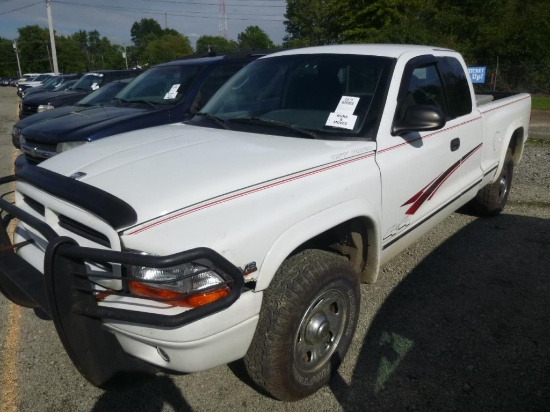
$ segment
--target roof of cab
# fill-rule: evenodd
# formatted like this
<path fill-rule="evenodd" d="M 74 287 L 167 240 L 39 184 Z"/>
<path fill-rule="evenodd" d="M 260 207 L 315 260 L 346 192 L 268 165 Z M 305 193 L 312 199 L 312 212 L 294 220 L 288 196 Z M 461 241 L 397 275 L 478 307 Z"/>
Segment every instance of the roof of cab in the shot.
<path fill-rule="evenodd" d="M 352 44 L 350 45 L 337 45 L 319 46 L 289 50 L 271 54 L 266 58 L 285 55 L 304 54 L 347 54 L 370 55 L 394 58 L 398 58 L 405 53 L 410 52 L 416 52 L 424 54 L 436 51 L 447 51 L 451 52 L 453 50 L 429 46 L 415 45 L 389 44 Z"/>

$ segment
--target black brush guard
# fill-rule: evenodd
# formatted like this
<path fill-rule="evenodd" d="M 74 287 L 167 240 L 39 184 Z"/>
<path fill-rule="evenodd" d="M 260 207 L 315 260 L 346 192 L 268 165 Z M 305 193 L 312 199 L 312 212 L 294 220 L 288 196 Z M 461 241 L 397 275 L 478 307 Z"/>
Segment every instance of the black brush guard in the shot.
<path fill-rule="evenodd" d="M 106 388 L 119 385 L 121 378 L 134 381 L 141 376 L 156 372 L 156 368 L 126 354 L 122 349 L 115 336 L 103 327 L 102 320 L 107 319 L 166 328 L 171 328 L 185 325 L 229 307 L 239 298 L 244 282 L 241 270 L 213 250 L 206 248 L 198 248 L 167 256 L 156 256 L 81 247 L 71 238 L 58 236 L 47 224 L 2 198 L 0 204 L 0 292 L 13 302 L 21 306 L 40 309 L 52 319 L 62 343 L 74 364 L 83 376 L 96 386 Z M 230 288 L 228 295 L 217 301 L 172 316 L 102 306 L 98 305 L 98 290 L 91 287 L 90 279 L 98 276 L 86 273 L 85 262 L 92 262 L 105 266 L 115 264 L 162 268 L 197 262 L 222 271 L 226 279 L 225 285 Z M 15 218 L 35 229 L 48 241 L 45 257 L 43 274 L 15 253 L 18 244 L 13 246 L 7 231 L 8 225 Z M 123 283 L 122 291 L 106 291 L 111 294 L 133 296 L 128 290 L 127 283 L 134 279 L 129 277 L 115 278 Z M 16 176 L 0 177 L 0 186 L 16 180 Z"/>

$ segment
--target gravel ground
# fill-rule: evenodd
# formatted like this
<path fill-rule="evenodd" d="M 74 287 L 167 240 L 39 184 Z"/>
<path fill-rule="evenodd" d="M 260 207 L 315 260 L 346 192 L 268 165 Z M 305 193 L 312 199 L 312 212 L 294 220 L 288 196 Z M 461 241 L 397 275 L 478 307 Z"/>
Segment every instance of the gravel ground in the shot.
<path fill-rule="evenodd" d="M 0 296 L 0 363 L 2 367 L 1 409 L 8 411 L 214 411 L 226 409 L 242 411 L 515 411 L 550 411 L 550 142 L 543 139 L 527 144 L 522 164 L 515 171 L 513 188 L 506 211 L 498 217 L 481 219 L 462 213 L 455 213 L 384 268 L 377 284 L 361 286 L 362 304 L 358 329 L 349 353 L 331 384 L 303 401 L 287 404 L 270 399 L 257 391 L 244 374 L 242 362 L 191 375 L 158 375 L 156 379 L 128 391 L 106 392 L 91 386 L 79 375 L 64 352 L 51 322 L 39 320 L 29 309 L 18 310 Z M 13 154 L 9 132 L 14 122 L 16 106 L 15 89 L 0 87 L 0 141 L 2 174 L 9 173 Z M 15 369 L 7 375 L 9 365 Z"/>

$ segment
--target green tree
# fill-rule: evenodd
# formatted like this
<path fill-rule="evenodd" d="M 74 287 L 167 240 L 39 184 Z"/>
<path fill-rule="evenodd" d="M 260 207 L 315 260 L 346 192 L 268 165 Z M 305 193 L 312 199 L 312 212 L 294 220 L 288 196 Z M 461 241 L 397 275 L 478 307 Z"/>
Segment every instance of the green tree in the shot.
<path fill-rule="evenodd" d="M 432 0 L 363 0 L 352 2 L 338 2 L 335 6 L 335 14 L 341 17 L 337 27 L 339 31 L 339 38 L 340 42 L 361 43 L 410 43 L 425 44 L 429 37 L 427 31 L 431 27 L 427 23 L 433 16 L 435 12 Z"/>
<path fill-rule="evenodd" d="M 157 39 L 150 41 L 143 53 L 142 56 L 143 61 L 148 65 L 153 65 L 178 59 L 191 54 L 193 51 L 189 40 L 187 37 L 180 34 L 176 35 L 168 34 Z"/>
<path fill-rule="evenodd" d="M 51 62 L 49 33 L 48 29 L 42 28 L 37 25 L 28 25 L 18 29 L 18 37 L 17 42 L 22 72 L 47 72 L 51 71 Z"/>
<path fill-rule="evenodd" d="M 17 62 L 14 49 L 12 41 L 4 38 L 0 37 L 0 56 L 2 56 L 0 60 L 0 77 L 16 77 L 18 70 Z"/>
<path fill-rule="evenodd" d="M 219 54 L 235 52 L 239 46 L 236 42 L 232 40 L 228 40 L 221 36 L 211 36 L 203 35 L 198 38 L 196 44 L 196 53 L 199 54 L 217 53 Z"/>
<path fill-rule="evenodd" d="M 85 50 L 81 48 L 79 43 L 72 38 L 72 36 L 58 36 L 56 39 L 56 46 L 59 70 L 63 73 L 82 72 L 87 70 L 87 58 Z"/>
<path fill-rule="evenodd" d="M 245 49 L 269 49 L 274 48 L 274 44 L 269 37 L 260 27 L 256 26 L 248 26 L 244 31 L 238 34 L 238 41 L 240 48 Z"/>
<path fill-rule="evenodd" d="M 541 0 L 439 0 L 287 0 L 285 46 L 290 47 L 342 43 L 397 43 L 424 44 L 455 49 L 462 53 L 470 65 L 487 65 L 489 70 L 495 75 L 497 57 L 499 61 L 497 88 L 550 93 L 550 73 L 547 69 L 550 59 L 550 49 L 547 45 L 550 37 L 550 2 Z"/>
<path fill-rule="evenodd" d="M 135 46 L 135 54 L 136 58 L 141 59 L 144 52 L 150 42 L 159 38 L 163 35 L 163 30 L 160 25 L 155 19 L 149 18 L 143 18 L 138 22 L 134 22 L 131 28 L 131 39 Z"/>
<path fill-rule="evenodd" d="M 341 18 L 336 11 L 341 9 L 340 4 L 354 4 L 349 0 L 287 0 L 287 10 L 285 15 L 286 19 L 285 24 L 287 34 L 284 39 L 285 46 L 289 47 L 304 46 L 310 46 L 328 44 L 334 44 L 340 42 L 341 24 Z"/>

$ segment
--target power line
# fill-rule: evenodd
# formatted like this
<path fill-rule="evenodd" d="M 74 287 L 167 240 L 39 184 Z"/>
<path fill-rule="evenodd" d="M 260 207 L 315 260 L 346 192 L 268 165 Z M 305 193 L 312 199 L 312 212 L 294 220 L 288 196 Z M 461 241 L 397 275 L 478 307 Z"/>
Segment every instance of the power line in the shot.
<path fill-rule="evenodd" d="M 0 13 L 0 15 L 3 15 L 8 14 L 12 12 L 17 11 L 24 9 L 40 4 L 42 4 L 42 1 L 40 1 L 29 5 L 18 8 L 3 12 Z"/>
<path fill-rule="evenodd" d="M 193 2 L 169 0 L 140 0 L 149 3 L 166 3 L 184 5 L 210 5 L 217 6 L 219 3 L 211 2 Z M 286 8 L 286 1 L 284 1 L 282 5 L 271 5 L 249 4 L 232 4 L 226 6 L 228 7 L 244 7 L 277 8 Z M 268 0 L 250 0 L 255 2 L 260 1 L 270 1 Z M 281 1 L 279 0 L 273 0 L 276 1 Z M 240 1 L 246 1 L 242 0 Z"/>
<path fill-rule="evenodd" d="M 210 14 L 205 12 L 198 12 L 188 11 L 184 12 L 172 11 L 166 12 L 168 11 L 157 9 L 143 9 L 129 8 L 116 6 L 94 5 L 90 5 L 66 1 L 55 0 L 54 3 L 84 7 L 96 9 L 101 9 L 134 13 L 140 13 L 156 15 L 167 15 L 175 17 L 186 17 L 197 18 L 216 19 L 218 18 L 217 13 L 210 13 L 211 15 L 204 16 L 199 14 Z M 285 21 L 277 15 L 267 15 L 263 14 L 261 15 L 247 14 L 245 15 L 254 18 L 233 17 L 228 15 L 227 19 L 234 20 L 239 20 L 246 21 L 250 20 L 271 21 Z M 266 17 L 275 17 L 273 18 L 264 18 Z"/>

